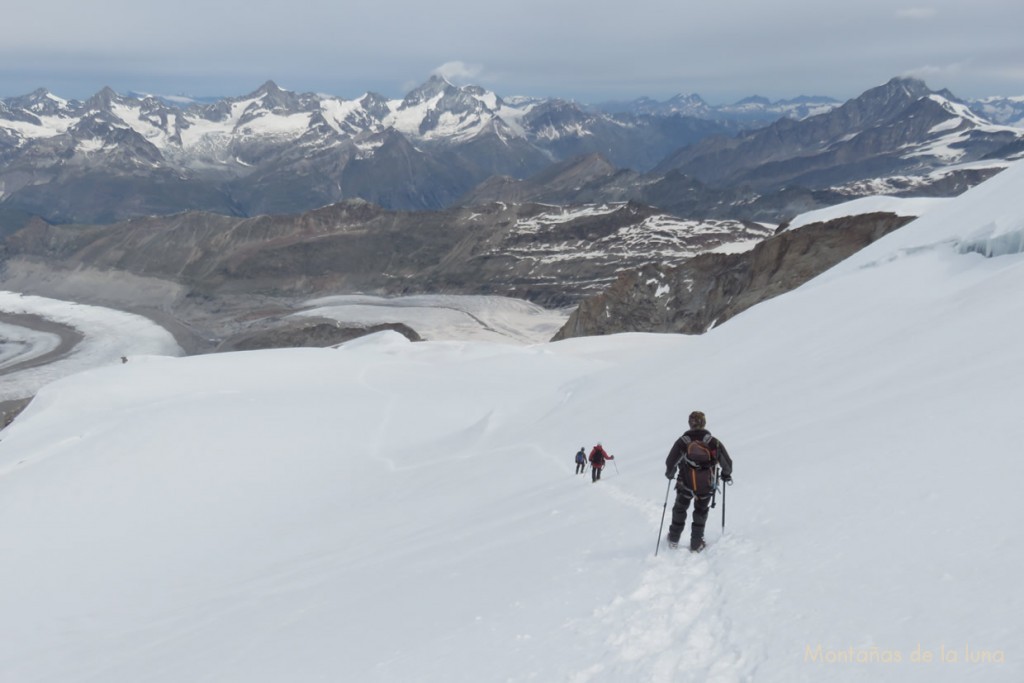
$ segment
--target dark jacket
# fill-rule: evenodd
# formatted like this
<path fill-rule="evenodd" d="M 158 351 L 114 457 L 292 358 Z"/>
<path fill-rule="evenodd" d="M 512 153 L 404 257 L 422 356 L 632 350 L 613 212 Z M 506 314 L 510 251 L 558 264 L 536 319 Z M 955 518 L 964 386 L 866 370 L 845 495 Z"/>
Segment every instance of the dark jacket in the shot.
<path fill-rule="evenodd" d="M 683 436 L 689 437 L 693 442 L 702 440 L 710 433 L 706 429 L 691 429 L 675 441 L 666 460 L 666 476 L 670 477 L 678 471 L 678 485 L 692 491 L 699 496 L 709 495 L 714 487 L 714 467 L 696 469 L 686 464 L 684 458 L 687 449 Z M 708 445 L 723 475 L 731 477 L 733 466 L 732 461 L 724 445 L 717 438 L 712 437 Z"/>

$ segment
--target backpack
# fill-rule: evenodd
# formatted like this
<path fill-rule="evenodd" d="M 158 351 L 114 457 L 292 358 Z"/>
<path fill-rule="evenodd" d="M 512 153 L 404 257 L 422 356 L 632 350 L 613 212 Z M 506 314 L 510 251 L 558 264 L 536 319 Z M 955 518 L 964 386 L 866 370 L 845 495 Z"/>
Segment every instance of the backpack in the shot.
<path fill-rule="evenodd" d="M 708 469 L 716 464 L 717 454 L 712 450 L 710 446 L 713 436 L 709 433 L 699 440 L 694 440 L 690 437 L 684 434 L 681 438 L 686 447 L 686 451 L 683 460 L 687 465 L 696 469 Z"/>

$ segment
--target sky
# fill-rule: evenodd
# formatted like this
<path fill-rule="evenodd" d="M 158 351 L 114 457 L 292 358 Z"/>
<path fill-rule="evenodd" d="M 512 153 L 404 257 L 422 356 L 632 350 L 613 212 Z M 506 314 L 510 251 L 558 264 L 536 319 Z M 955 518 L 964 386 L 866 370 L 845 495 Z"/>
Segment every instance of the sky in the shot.
<path fill-rule="evenodd" d="M 1024 210 L 1019 200 L 1024 161 L 872 244 L 798 289 L 761 303 L 702 335 L 621 334 L 536 344 L 453 341 L 411 342 L 391 331 L 339 346 L 173 357 L 152 349 L 47 384 L 0 437 L 0 547 L 4 552 L 0 605 L 0 667 L 6 683 L 130 683 L 330 681 L 448 683 L 794 682 L 1017 683 L 1023 679 L 1024 543 L 1020 500 L 1024 347 Z M 659 522 L 672 492 L 664 461 L 692 409 L 701 409 L 734 460 L 733 483 L 717 498 L 703 535 L 710 546 L 701 554 L 665 548 Z M 574 473 L 573 453 L 598 441 L 615 457 L 598 482 Z M 114 317 L 100 335 L 151 337 L 150 328 L 119 329 Z"/>
<path fill-rule="evenodd" d="M 559 97 L 591 102 L 697 93 L 713 104 L 727 104 L 755 94 L 775 99 L 824 94 L 844 101 L 896 76 L 920 76 L 934 89 L 948 88 L 962 98 L 1024 94 L 1024 46 L 1018 34 L 1024 23 L 1024 4 L 1016 0 L 933 0 L 834 2 L 787 0 L 771 3 L 742 0 L 696 3 L 638 0 L 628 3 L 524 0 L 512 6 L 465 0 L 394 0 L 388 3 L 339 3 L 332 0 L 296 0 L 286 6 L 276 0 L 180 0 L 174 3 L 142 3 L 135 0 L 53 0 L 45 3 L 17 3 L 5 9 L 6 34 L 0 49 L 0 97 L 17 96 L 42 86 L 63 97 L 84 99 L 108 85 L 118 91 L 213 97 L 244 95 L 271 79 L 285 89 L 354 98 L 369 90 L 398 98 L 438 71 L 458 84 L 476 83 L 503 95 Z"/>

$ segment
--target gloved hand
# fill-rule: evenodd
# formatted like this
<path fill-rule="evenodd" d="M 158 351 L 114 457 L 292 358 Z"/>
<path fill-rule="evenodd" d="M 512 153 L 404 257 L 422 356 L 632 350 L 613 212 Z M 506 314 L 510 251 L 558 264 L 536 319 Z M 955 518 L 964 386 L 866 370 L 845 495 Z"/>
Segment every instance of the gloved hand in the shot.
<path fill-rule="evenodd" d="M 720 477 L 723 482 L 730 483 L 732 482 L 732 475 L 722 474 Z"/>
<path fill-rule="evenodd" d="M 675 472 L 671 470 L 667 471 L 666 471 L 665 475 L 667 479 L 671 479 L 675 478 Z"/>

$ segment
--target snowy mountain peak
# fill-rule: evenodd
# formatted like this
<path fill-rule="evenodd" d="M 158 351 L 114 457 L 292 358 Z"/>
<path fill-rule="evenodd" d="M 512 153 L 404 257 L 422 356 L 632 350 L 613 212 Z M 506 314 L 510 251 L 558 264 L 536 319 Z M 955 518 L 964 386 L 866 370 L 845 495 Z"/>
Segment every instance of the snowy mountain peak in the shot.
<path fill-rule="evenodd" d="M 409 136 L 430 140 L 443 139 L 456 140 L 465 140 L 476 136 L 488 129 L 494 130 L 492 124 L 498 116 L 498 111 L 507 108 L 502 99 L 495 94 L 479 86 L 456 86 L 440 76 L 434 75 L 427 82 L 410 92 L 402 101 L 391 103 L 391 114 L 384 122 Z M 514 130 L 505 123 L 499 126 L 507 135 Z M 511 111 L 513 117 L 521 116 L 521 112 Z"/>
<path fill-rule="evenodd" d="M 85 102 L 85 109 L 109 112 L 114 104 L 126 102 L 128 99 L 121 96 L 109 86 L 106 86 Z"/>
<path fill-rule="evenodd" d="M 883 85 L 867 90 L 859 99 L 867 100 L 888 101 L 896 100 L 906 102 L 916 100 L 929 95 L 933 92 L 924 81 L 917 78 L 907 77 L 895 77 Z"/>
<path fill-rule="evenodd" d="M 282 114 L 289 114 L 306 109 L 302 96 L 290 91 L 282 89 L 272 80 L 268 80 L 255 91 L 244 99 L 258 101 L 260 108 L 272 112 Z"/>
<path fill-rule="evenodd" d="M 282 90 L 274 81 L 268 79 L 252 94 L 254 95 L 280 93 L 287 91 Z"/>
<path fill-rule="evenodd" d="M 399 108 L 402 109 L 407 109 L 415 107 L 434 99 L 442 95 L 459 89 L 441 76 L 434 74 L 426 82 L 408 93 L 403 100 Z"/>
<path fill-rule="evenodd" d="M 67 114 L 70 103 L 55 95 L 45 88 L 40 88 L 24 96 L 10 99 L 8 103 L 12 109 L 23 109 L 39 116 L 55 116 Z"/>
<path fill-rule="evenodd" d="M 378 121 L 381 121 L 389 115 L 391 111 L 388 103 L 388 99 L 378 93 L 372 92 L 368 92 L 361 98 L 358 101 L 363 110 L 369 115 Z"/>

